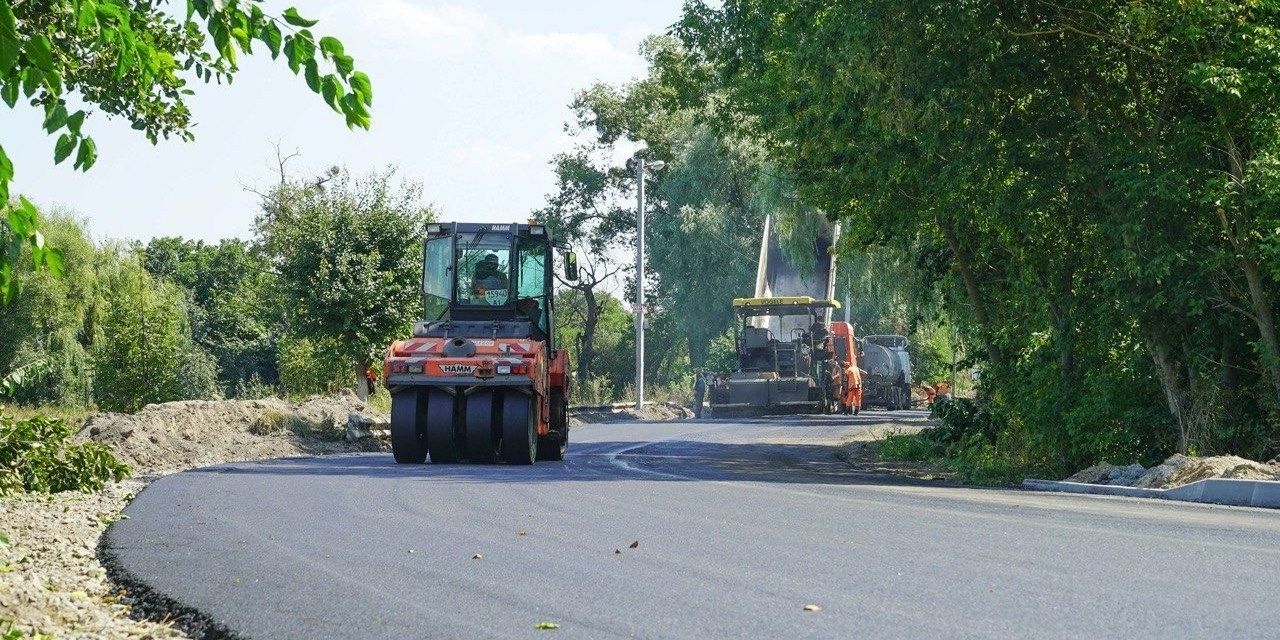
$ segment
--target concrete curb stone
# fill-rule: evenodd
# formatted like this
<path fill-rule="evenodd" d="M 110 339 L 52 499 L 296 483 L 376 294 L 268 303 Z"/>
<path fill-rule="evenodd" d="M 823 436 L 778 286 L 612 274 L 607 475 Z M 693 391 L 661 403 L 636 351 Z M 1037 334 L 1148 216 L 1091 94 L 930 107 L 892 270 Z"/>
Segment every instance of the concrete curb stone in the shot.
<path fill-rule="evenodd" d="M 1269 508 L 1280 508 L 1280 481 L 1216 478 L 1202 480 L 1171 489 L 1157 489 L 1080 483 L 1027 478 L 1023 481 L 1022 488 L 1032 490 L 1097 495 L 1107 495 L 1217 504 Z"/>

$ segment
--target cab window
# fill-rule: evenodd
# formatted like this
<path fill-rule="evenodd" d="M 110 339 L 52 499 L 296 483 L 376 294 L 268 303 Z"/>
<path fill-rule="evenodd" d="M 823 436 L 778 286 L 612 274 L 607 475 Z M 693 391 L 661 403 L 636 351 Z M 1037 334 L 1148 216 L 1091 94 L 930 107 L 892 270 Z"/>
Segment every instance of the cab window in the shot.
<path fill-rule="evenodd" d="M 542 239 L 522 238 L 517 249 L 518 270 L 517 283 L 517 309 L 529 319 L 546 335 L 548 330 L 548 306 L 546 298 L 546 287 L 549 263 L 549 245 Z"/>
<path fill-rule="evenodd" d="M 474 306 L 504 306 L 510 301 L 510 235 L 489 232 L 481 232 L 460 234 L 458 238 L 458 263 L 457 290 L 458 304 Z"/>
<path fill-rule="evenodd" d="M 452 236 L 431 238 L 426 243 L 424 254 L 423 287 L 425 310 L 424 318 L 428 320 L 439 320 L 447 310 L 452 293 L 452 258 L 453 240 Z"/>

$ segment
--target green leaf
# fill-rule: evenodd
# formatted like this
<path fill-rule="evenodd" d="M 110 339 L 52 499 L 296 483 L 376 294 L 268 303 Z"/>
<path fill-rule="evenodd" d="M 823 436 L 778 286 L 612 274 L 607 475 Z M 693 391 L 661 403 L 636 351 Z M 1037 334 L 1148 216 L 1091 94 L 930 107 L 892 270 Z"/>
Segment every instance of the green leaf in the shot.
<path fill-rule="evenodd" d="M 557 623 L 549 621 L 542 621 L 535 624 L 535 629 L 540 630 L 552 630 L 559 629 L 560 625 Z"/>
<path fill-rule="evenodd" d="M 86 116 L 85 111 L 80 110 L 70 115 L 67 120 L 67 126 L 70 131 L 74 133 L 79 134 Z"/>
<path fill-rule="evenodd" d="M 76 146 L 77 140 L 76 136 L 72 133 L 64 133 L 58 140 L 55 147 L 55 164 L 59 164 L 69 157 Z"/>
<path fill-rule="evenodd" d="M 93 0 L 81 0 L 77 9 L 77 28 L 81 31 L 91 31 L 97 24 L 97 3 Z"/>
<path fill-rule="evenodd" d="M 346 115 L 346 123 L 349 128 L 353 129 L 358 128 L 365 129 L 369 129 L 371 121 L 365 106 L 357 95 L 353 93 L 348 93 L 342 97 L 340 103 L 342 112 Z"/>
<path fill-rule="evenodd" d="M 283 17 L 286 22 L 291 25 L 301 27 L 311 27 L 318 23 L 318 20 L 309 20 L 300 16 L 296 8 L 290 7 L 283 12 Z"/>
<path fill-rule="evenodd" d="M 66 124 L 68 116 L 65 106 L 61 104 L 56 104 L 46 108 L 46 117 L 43 124 L 45 129 L 48 133 L 52 133 L 63 127 Z"/>
<path fill-rule="evenodd" d="M 40 70 L 33 67 L 28 67 L 22 70 L 22 84 L 23 94 L 29 98 L 33 96 L 36 91 L 42 85 L 44 78 L 44 73 Z"/>
<path fill-rule="evenodd" d="M 280 52 L 282 43 L 282 35 L 278 26 L 273 22 L 269 22 L 262 26 L 259 37 L 266 45 L 271 53 L 273 59 L 277 58 Z"/>
<path fill-rule="evenodd" d="M 342 44 L 337 38 L 330 36 L 326 36 L 321 38 L 319 43 L 321 51 L 328 57 L 335 57 L 344 55 L 344 48 Z"/>
<path fill-rule="evenodd" d="M 320 93 L 321 88 L 317 62 L 313 59 L 309 59 L 305 61 L 305 70 L 304 77 L 309 88 L 314 92 Z"/>
<path fill-rule="evenodd" d="M 0 185 L 5 185 L 13 178 L 13 165 L 1 145 L 0 147 Z M 0 202 L 8 202 L 8 197 L 7 190 L 0 194 Z"/>
<path fill-rule="evenodd" d="M 304 58 L 302 51 L 299 46 L 300 39 L 294 36 L 290 36 L 285 39 L 284 49 L 289 69 L 296 75 L 301 69 Z"/>
<path fill-rule="evenodd" d="M 251 40 L 248 31 L 240 27 L 231 28 L 231 36 L 244 52 L 251 53 Z"/>
<path fill-rule="evenodd" d="M 54 277 L 61 277 L 64 272 L 64 255 L 61 250 L 53 247 L 45 249 L 44 256 L 44 265 Z"/>
<path fill-rule="evenodd" d="M 321 92 L 326 102 L 336 111 L 341 112 L 338 101 L 343 93 L 342 85 L 338 77 L 332 74 L 328 74 L 321 80 Z"/>
<path fill-rule="evenodd" d="M 11 108 L 15 106 L 20 92 L 20 81 L 16 78 L 10 78 L 0 89 L 0 98 Z"/>
<path fill-rule="evenodd" d="M 351 77 L 349 82 L 353 91 L 360 96 L 363 103 L 368 106 L 372 106 L 373 93 L 370 79 L 365 73 L 357 71 Z"/>
<path fill-rule="evenodd" d="M 56 97 L 61 95 L 63 89 L 61 75 L 55 71 L 43 74 L 44 86 L 51 95 Z"/>
<path fill-rule="evenodd" d="M 81 140 L 74 167 L 83 171 L 89 170 L 96 161 L 96 146 L 92 138 L 86 137 Z"/>
<path fill-rule="evenodd" d="M 9 5 L 9 0 L 0 0 L 0 75 L 4 75 L 17 64 L 18 55 L 20 50 L 20 43 L 16 31 L 16 19 Z"/>
<path fill-rule="evenodd" d="M 0 532 L 0 546 L 9 546 L 11 543 L 10 538 L 4 532 Z"/>
<path fill-rule="evenodd" d="M 99 23 L 104 22 L 104 18 L 107 18 L 106 22 L 110 24 L 118 24 L 125 22 L 122 10 L 118 7 L 108 2 L 109 3 L 101 3 L 97 5 L 96 10 Z"/>
<path fill-rule="evenodd" d="M 24 50 L 27 56 L 36 67 L 46 71 L 54 71 L 54 55 L 51 40 L 46 36 L 41 34 L 33 37 L 28 40 Z"/>
<path fill-rule="evenodd" d="M 341 76 L 345 78 L 345 77 L 349 76 L 354 69 L 354 59 L 350 56 L 344 55 L 334 56 L 333 60 L 335 67 Z"/>

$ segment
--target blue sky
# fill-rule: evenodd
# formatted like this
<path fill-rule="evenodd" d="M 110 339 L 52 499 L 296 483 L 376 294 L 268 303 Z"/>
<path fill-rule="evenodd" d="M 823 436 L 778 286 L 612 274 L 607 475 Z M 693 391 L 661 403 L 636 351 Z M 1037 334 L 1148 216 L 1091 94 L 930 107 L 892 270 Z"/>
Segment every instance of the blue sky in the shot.
<path fill-rule="evenodd" d="M 293 0 L 303 15 L 322 19 L 315 31 L 338 36 L 374 82 L 374 125 L 370 132 L 349 132 L 335 114 L 280 62 L 261 55 L 245 60 L 233 86 L 201 85 L 189 103 L 197 122 L 195 142 L 166 142 L 153 146 L 122 122 L 91 114 L 85 127 L 99 145 L 99 161 L 88 174 L 52 164 L 53 141 L 40 130 L 40 114 L 28 107 L 4 113 L 3 141 L 16 169 L 14 188 L 45 206 L 62 205 L 89 219 L 94 236 L 143 239 L 171 234 L 209 240 L 248 235 L 257 208 L 256 197 L 242 187 L 271 184 L 272 140 L 303 155 L 290 165 L 292 174 L 303 176 L 340 163 L 359 173 L 391 164 L 424 185 L 424 199 L 439 206 L 448 220 L 508 221 L 525 219 L 553 185 L 548 159 L 571 144 L 562 127 L 570 114 L 566 106 L 575 91 L 594 81 L 621 82 L 642 74 L 645 66 L 635 50 L 645 35 L 664 31 L 679 15 L 681 0 L 630 2 L 572 0 L 443 2 L 428 0 Z"/>

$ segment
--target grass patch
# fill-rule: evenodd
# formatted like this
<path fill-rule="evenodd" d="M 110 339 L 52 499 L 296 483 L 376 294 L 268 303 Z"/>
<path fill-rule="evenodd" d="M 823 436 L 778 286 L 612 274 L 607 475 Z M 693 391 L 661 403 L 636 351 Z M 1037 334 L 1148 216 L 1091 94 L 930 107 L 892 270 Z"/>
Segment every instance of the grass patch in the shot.
<path fill-rule="evenodd" d="M 78 427 L 84 424 L 90 416 L 97 412 L 96 408 L 91 406 L 85 407 L 52 404 L 44 405 L 31 405 L 7 403 L 0 403 L 0 414 L 18 420 L 27 420 L 38 417 L 42 417 L 60 420 L 74 426 Z"/>
<path fill-rule="evenodd" d="M 938 445 L 923 432 L 909 433 L 898 432 L 890 434 L 880 441 L 878 450 L 881 458 L 888 461 L 928 462 L 937 459 L 942 453 Z"/>
<path fill-rule="evenodd" d="M 389 414 L 391 410 L 392 400 L 390 392 L 385 387 L 378 385 L 373 393 L 368 397 L 367 404 L 373 410 Z"/>
<path fill-rule="evenodd" d="M 884 461 L 932 463 L 954 472 L 963 483 L 980 486 L 1008 486 L 1017 484 L 1028 475 L 1032 466 L 1015 453 L 1004 449 L 997 443 L 990 443 L 980 434 L 973 434 L 959 441 L 949 444 L 939 438 L 944 434 L 934 429 L 926 429 L 916 433 L 891 433 L 879 442 L 878 455 Z"/>

